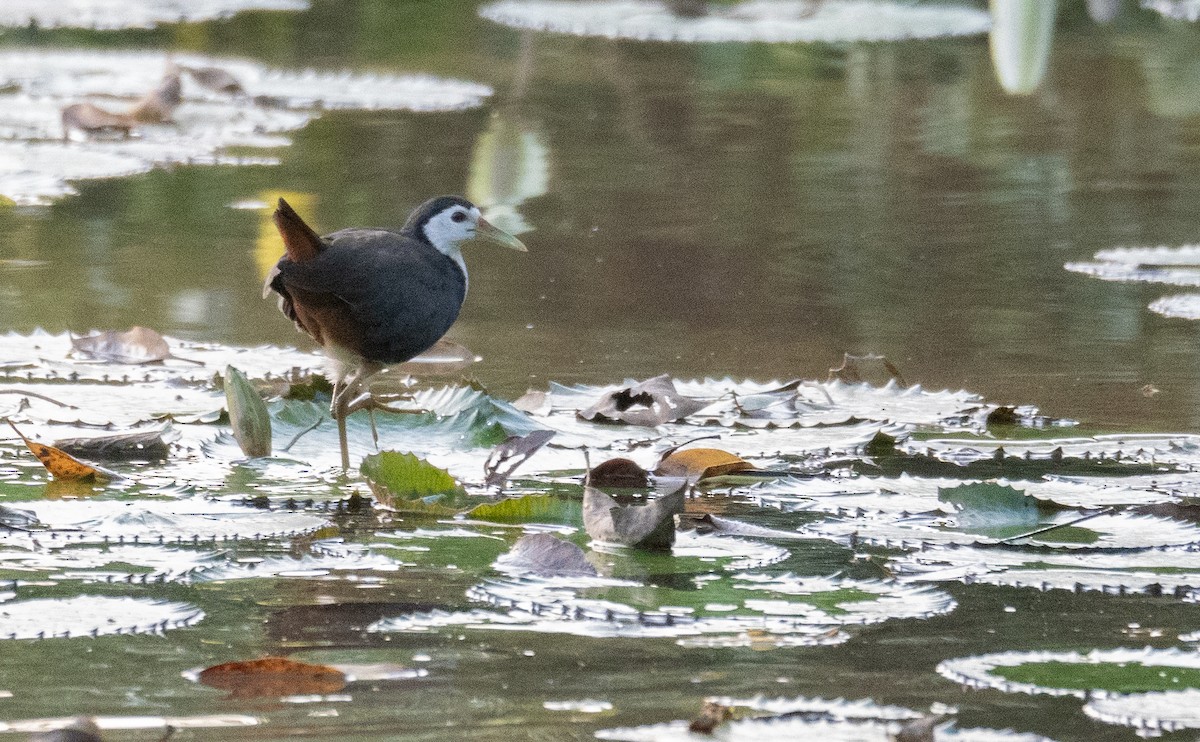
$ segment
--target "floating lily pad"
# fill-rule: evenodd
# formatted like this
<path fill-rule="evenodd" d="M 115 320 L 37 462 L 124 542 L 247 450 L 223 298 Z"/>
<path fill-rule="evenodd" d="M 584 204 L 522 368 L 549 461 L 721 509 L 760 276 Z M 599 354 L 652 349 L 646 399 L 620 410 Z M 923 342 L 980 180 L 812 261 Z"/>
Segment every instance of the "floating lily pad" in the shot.
<path fill-rule="evenodd" d="M 88 28 L 100 30 L 135 28 L 149 28 L 164 24 L 205 21 L 226 18 L 240 12 L 251 10 L 268 11 L 302 11 L 308 8 L 308 0 L 89 0 L 85 3 L 47 3 L 40 0 L 6 0 L 0 11 L 0 26 L 23 27 L 33 25 L 43 28 Z"/>
<path fill-rule="evenodd" d="M 210 58 L 201 56 L 129 51 L 96 52 L 40 49 L 0 52 L 0 129 L 10 141 L 0 144 L 0 193 L 20 204 L 44 204 L 75 192 L 67 181 L 128 175 L 171 164 L 276 164 L 276 160 L 263 157 L 235 157 L 222 154 L 231 147 L 261 149 L 285 146 L 290 142 L 283 134 L 301 128 L 321 109 L 379 109 L 425 111 L 450 111 L 478 107 L 493 91 L 480 84 L 431 77 L 273 70 L 247 60 Z M 170 63 L 191 68 L 220 68 L 238 80 L 247 94 L 235 96 L 214 92 L 184 80 L 181 105 L 173 111 L 173 125 L 135 125 L 135 138 L 92 139 L 79 143 L 63 141 L 61 108 L 90 96 L 103 96 L 110 112 L 128 110 L 139 97 L 156 87 Z"/>
<path fill-rule="evenodd" d="M 25 507 L 36 515 L 43 528 L 55 530 L 53 536 L 63 543 L 179 544 L 232 540 L 263 540 L 311 533 L 332 525 L 326 519 L 302 513 L 285 513 L 256 510 L 196 498 L 177 501 L 43 501 L 23 503 Z M 0 543 L 29 540 L 30 533 L 0 531 Z"/>
<path fill-rule="evenodd" d="M 79 596 L 74 598 L 17 600 L 6 602 L 0 605 L 0 639 L 64 638 L 136 633 L 158 633 L 171 629 L 189 626 L 200 621 L 205 613 L 191 604 L 124 597 Z"/>
<path fill-rule="evenodd" d="M 900 523 L 884 518 L 862 518 L 814 523 L 801 529 L 802 533 L 829 538 L 845 544 L 862 543 L 891 548 L 914 549 L 936 544 L 995 544 L 1049 525 L 1062 524 L 1079 517 L 1078 513 L 1064 511 L 1027 529 L 1018 528 L 1011 534 L 978 533 L 970 527 L 959 526 L 952 518 L 916 516 Z M 1102 549 L 1140 549 L 1182 546 L 1200 542 L 1200 530 L 1195 525 L 1165 518 L 1112 513 L 1095 516 L 1077 525 L 1066 525 L 1011 542 L 1020 545 L 1034 545 L 1068 549 L 1075 548 Z"/>
<path fill-rule="evenodd" d="M 1200 689 L 1200 656 L 1193 652 L 1145 648 L 1136 650 L 1130 649 L 1094 650 L 1085 654 L 1077 652 L 1008 652 L 947 660 L 937 666 L 938 673 L 960 684 L 980 688 L 993 688 L 1001 691 L 1086 698 L 1090 692 L 1127 693 L 1145 691 Z"/>
<path fill-rule="evenodd" d="M 1156 300 L 1147 307 L 1152 311 L 1163 316 L 1182 319 L 1195 320 L 1200 319 L 1200 294 L 1190 293 L 1167 296 Z"/>
<path fill-rule="evenodd" d="M 206 552 L 154 546 L 124 546 L 116 545 L 99 548 L 87 546 L 57 544 L 58 548 L 11 548 L 24 545 L 15 543 L 17 539 L 11 537 L 0 541 L 0 574 L 12 578 L 28 579 L 35 574 L 53 581 L 76 580 L 87 582 L 122 582 L 142 584 L 154 582 L 180 582 L 188 580 L 196 573 L 209 565 L 213 555 Z"/>
<path fill-rule="evenodd" d="M 1097 695 L 1089 698 L 1083 709 L 1084 714 L 1099 721 L 1136 728 L 1140 733 L 1173 732 L 1188 729 L 1200 729 L 1200 690 L 1194 689 L 1160 692 Z"/>
<path fill-rule="evenodd" d="M 261 721 L 255 716 L 232 714 L 221 714 L 159 717 L 142 714 L 125 716 L 109 716 L 101 715 L 90 717 L 101 730 L 136 730 L 141 733 L 148 729 L 160 730 L 164 734 L 173 729 L 215 729 L 257 726 Z M 17 720 L 0 722 L 0 732 L 35 734 L 42 733 L 52 733 L 64 726 L 63 717 Z"/>
<path fill-rule="evenodd" d="M 1032 588 L 1043 590 L 1060 589 L 1075 592 L 1093 591 L 1109 594 L 1180 594 L 1190 588 L 1200 588 L 1200 552 L 1192 550 L 1165 549 L 1101 552 L 1087 550 L 987 548 L 956 545 L 930 548 L 893 559 L 890 563 L 902 581 L 952 581 Z"/>
<path fill-rule="evenodd" d="M 887 742 L 907 738 L 899 735 L 904 723 L 922 719 L 922 713 L 907 708 L 880 705 L 868 700 L 827 700 L 818 698 L 770 699 L 760 697 L 752 699 L 714 698 L 707 700 L 726 708 L 768 713 L 773 715 L 739 719 L 721 724 L 714 732 L 713 738 L 743 742 L 772 742 L 783 739 L 815 739 L 854 742 Z M 702 735 L 691 732 L 687 720 L 632 728 L 606 729 L 596 732 L 598 739 L 638 742 L 703 739 Z M 935 726 L 929 740 L 972 742 L 1049 742 L 1048 738 L 1004 730 L 974 729 L 956 729 L 950 719 Z"/>
<path fill-rule="evenodd" d="M 620 2 L 564 2 L 560 0 L 510 0 L 486 5 L 478 11 L 485 18 L 508 26 L 575 35 L 659 41 L 708 42 L 817 42 L 882 41 L 982 34 L 990 28 L 990 16 L 979 10 L 963 6 L 914 6 L 899 2 L 870 2 L 851 0 L 830 0 L 814 3 L 797 0 L 753 0 L 732 6 L 699 2 L 690 5 L 687 15 L 674 12 L 670 4 L 651 0 L 624 0 Z"/>

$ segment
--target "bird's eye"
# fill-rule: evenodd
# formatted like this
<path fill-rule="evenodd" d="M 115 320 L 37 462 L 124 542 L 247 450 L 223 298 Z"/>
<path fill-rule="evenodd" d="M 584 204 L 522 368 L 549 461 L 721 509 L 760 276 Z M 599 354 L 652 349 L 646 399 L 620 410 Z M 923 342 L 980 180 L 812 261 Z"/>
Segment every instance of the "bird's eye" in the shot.
<path fill-rule="evenodd" d="M 452 221 L 457 222 L 464 222 L 467 218 L 467 214 L 462 211 L 455 211 L 451 216 Z"/>

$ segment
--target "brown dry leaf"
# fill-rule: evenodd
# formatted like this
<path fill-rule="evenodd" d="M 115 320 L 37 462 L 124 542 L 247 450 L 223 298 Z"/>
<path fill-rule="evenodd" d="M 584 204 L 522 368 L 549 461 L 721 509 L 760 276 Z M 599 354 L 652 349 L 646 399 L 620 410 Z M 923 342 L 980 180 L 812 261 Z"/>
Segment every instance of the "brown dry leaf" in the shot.
<path fill-rule="evenodd" d="M 493 450 L 484 464 L 486 486 L 502 486 L 516 469 L 533 455 L 555 435 L 555 431 L 545 429 L 532 431 L 525 436 L 511 436 Z"/>
<path fill-rule="evenodd" d="M 173 355 L 163 335 L 149 328 L 136 326 L 124 332 L 108 331 L 71 339 L 74 349 L 88 357 L 113 363 L 142 364 L 162 362 L 167 359 L 186 360 Z"/>
<path fill-rule="evenodd" d="M 127 461 L 131 460 L 162 461 L 169 457 L 169 446 L 168 437 L 173 439 L 179 436 L 168 429 L 151 430 L 109 434 L 99 436 L 61 439 L 55 441 L 54 446 L 73 456 L 80 456 L 103 461 Z"/>
<path fill-rule="evenodd" d="M 598 541 L 646 549 L 669 549 L 675 541 L 675 525 L 674 516 L 685 509 L 686 484 L 674 492 L 639 505 L 622 505 L 609 495 L 591 486 L 584 486 L 583 517 L 585 530 L 590 537 Z"/>
<path fill-rule="evenodd" d="M 842 366 L 829 369 L 829 380 L 836 379 L 846 383 L 861 383 L 865 381 L 881 386 L 889 379 L 895 381 L 900 387 L 904 388 L 908 386 L 898 368 L 885 356 L 871 353 L 862 355 L 855 355 L 848 353 L 844 353 Z"/>
<path fill-rule="evenodd" d="M 587 476 L 587 482 L 594 487 L 644 488 L 649 486 L 649 473 L 629 458 L 615 458 L 604 462 L 591 469 Z"/>
<path fill-rule="evenodd" d="M 281 657 L 266 657 L 255 660 L 230 662 L 207 668 L 199 673 L 199 681 L 208 686 L 229 691 L 232 698 L 280 697 L 294 695 L 320 695 L 334 693 L 342 689 L 346 683 L 346 675 L 341 671 L 332 667 L 301 662 Z"/>
<path fill-rule="evenodd" d="M 72 456 L 57 448 L 30 440 L 21 433 L 12 422 L 8 421 L 10 426 L 24 442 L 29 449 L 56 479 L 75 481 L 108 481 L 112 476 L 111 472 L 106 472 L 80 461 Z"/>
<path fill-rule="evenodd" d="M 90 134 L 105 133 L 118 133 L 127 138 L 132 130 L 138 123 L 126 114 L 113 113 L 87 102 L 70 105 L 62 109 L 61 118 L 64 132 L 74 129 Z"/>
<path fill-rule="evenodd" d="M 606 394 L 591 407 L 576 414 L 582 419 L 595 422 L 621 423 L 651 427 L 680 420 L 708 406 L 712 401 L 686 397 L 679 394 L 669 376 L 664 374 Z"/>
<path fill-rule="evenodd" d="M 739 472 L 752 471 L 757 468 L 735 455 L 719 449 L 709 448 L 694 448 L 671 453 L 662 460 L 654 472 L 656 476 L 671 477 L 683 477 L 693 484 L 703 479 Z"/>
<path fill-rule="evenodd" d="M 733 717 L 732 710 L 728 707 L 711 700 L 705 700 L 699 716 L 689 724 L 688 730 L 694 733 L 711 735 L 716 728 L 725 721 Z"/>

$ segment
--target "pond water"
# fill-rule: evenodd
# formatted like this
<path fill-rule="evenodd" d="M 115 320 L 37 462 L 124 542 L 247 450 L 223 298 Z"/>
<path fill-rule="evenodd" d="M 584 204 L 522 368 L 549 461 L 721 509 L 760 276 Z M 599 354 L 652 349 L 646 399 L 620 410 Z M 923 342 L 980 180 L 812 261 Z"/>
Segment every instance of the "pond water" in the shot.
<path fill-rule="evenodd" d="M 156 50 L 250 59 L 274 68 L 432 74 L 490 85 L 496 93 L 479 108 L 450 112 L 329 110 L 290 134 L 291 146 L 268 150 L 278 165 L 172 167 L 126 178 L 77 182 L 78 193 L 43 206 L 0 206 L 0 334 L 152 327 L 171 337 L 202 343 L 314 347 L 260 297 L 261 276 L 274 257 L 266 211 L 241 207 L 286 194 L 319 229 L 400 224 L 414 205 L 436 193 L 488 194 L 509 205 L 508 224 L 524 221 L 529 254 L 472 247 L 470 296 L 450 337 L 483 357 L 470 373 L 496 398 L 511 399 L 548 383 L 605 384 L 668 373 L 677 378 L 824 379 L 846 352 L 883 354 L 925 390 L 966 389 L 998 404 L 1036 405 L 1046 415 L 1083 421 L 1090 431 L 1188 432 L 1200 425 L 1200 325 L 1151 313 L 1150 302 L 1184 290 L 1156 284 L 1109 282 L 1063 268 L 1112 247 L 1181 246 L 1200 240 L 1199 28 L 1122 2 L 1112 22 L 1097 23 L 1082 2 L 1062 2 L 1045 79 L 1030 95 L 1009 95 L 997 81 L 986 37 L 832 44 L 669 43 L 572 36 L 506 27 L 478 17 L 476 1 L 315 0 L 305 12 L 247 12 L 222 20 L 127 31 L 6 29 L 0 50 Z M 994 652 L 1180 645 L 1175 637 L 1200 628 L 1195 605 L 1170 599 L 939 583 L 959 607 L 941 616 L 895 619 L 859 630 L 837 646 L 685 647 L 670 637 L 600 637 L 454 626 L 423 632 L 365 631 L 379 619 L 450 606 L 460 610 L 501 548 L 457 547 L 443 542 L 379 581 L 287 579 L 163 584 L 142 595 L 203 606 L 204 620 L 160 635 L 0 642 L 0 721 L 78 714 L 165 716 L 242 715 L 259 725 L 179 732 L 179 739 L 588 739 L 596 730 L 693 718 L 705 696 L 863 698 L 925 711 L 935 702 L 957 707 L 959 727 L 1010 728 L 1060 739 L 1129 739 L 1131 730 L 1086 718 L 1076 698 L 967 692 L 934 671 L 944 659 Z M 233 701 L 180 678 L 180 671 L 267 653 L 332 663 L 390 662 L 429 671 L 423 678 L 352 684 L 343 695 Z M 780 573 L 882 577 L 835 540 L 785 541 Z M 27 500 L 44 478 L 5 440 L 0 502 Z M 739 502 L 724 510 L 758 525 L 793 532 L 818 516 Z M 239 466 L 211 492 L 229 496 L 277 474 Z M 300 477 L 302 496 L 346 494 L 321 467 Z M 672 576 L 651 558 L 624 557 L 627 571 L 667 585 Z M 348 542 L 385 539 L 368 524 L 350 524 Z M 41 589 L 40 598 L 77 594 L 60 584 Z"/>

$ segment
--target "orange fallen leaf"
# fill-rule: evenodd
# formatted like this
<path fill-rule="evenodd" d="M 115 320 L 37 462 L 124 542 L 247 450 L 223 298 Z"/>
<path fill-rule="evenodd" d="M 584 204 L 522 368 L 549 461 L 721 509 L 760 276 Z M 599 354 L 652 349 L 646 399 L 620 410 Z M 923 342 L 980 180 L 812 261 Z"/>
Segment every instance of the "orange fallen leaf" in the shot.
<path fill-rule="evenodd" d="M 659 476 L 684 477 L 693 482 L 708 478 L 734 473 L 755 470 L 754 466 L 735 455 L 719 449 L 707 448 L 694 448 L 674 451 L 660 462 L 654 473 Z"/>
<path fill-rule="evenodd" d="M 74 481 L 106 481 L 111 478 L 110 474 L 77 459 L 58 448 L 30 440 L 20 432 L 11 421 L 7 421 L 10 426 L 24 442 L 29 449 L 41 462 L 55 479 Z"/>
<path fill-rule="evenodd" d="M 330 694 L 340 690 L 346 685 L 346 675 L 341 671 L 332 667 L 301 662 L 281 657 L 266 657 L 255 660 L 230 662 L 210 667 L 200 672 L 198 678 L 200 682 L 211 687 L 229 691 L 234 698 L 279 697 L 295 695 Z"/>

